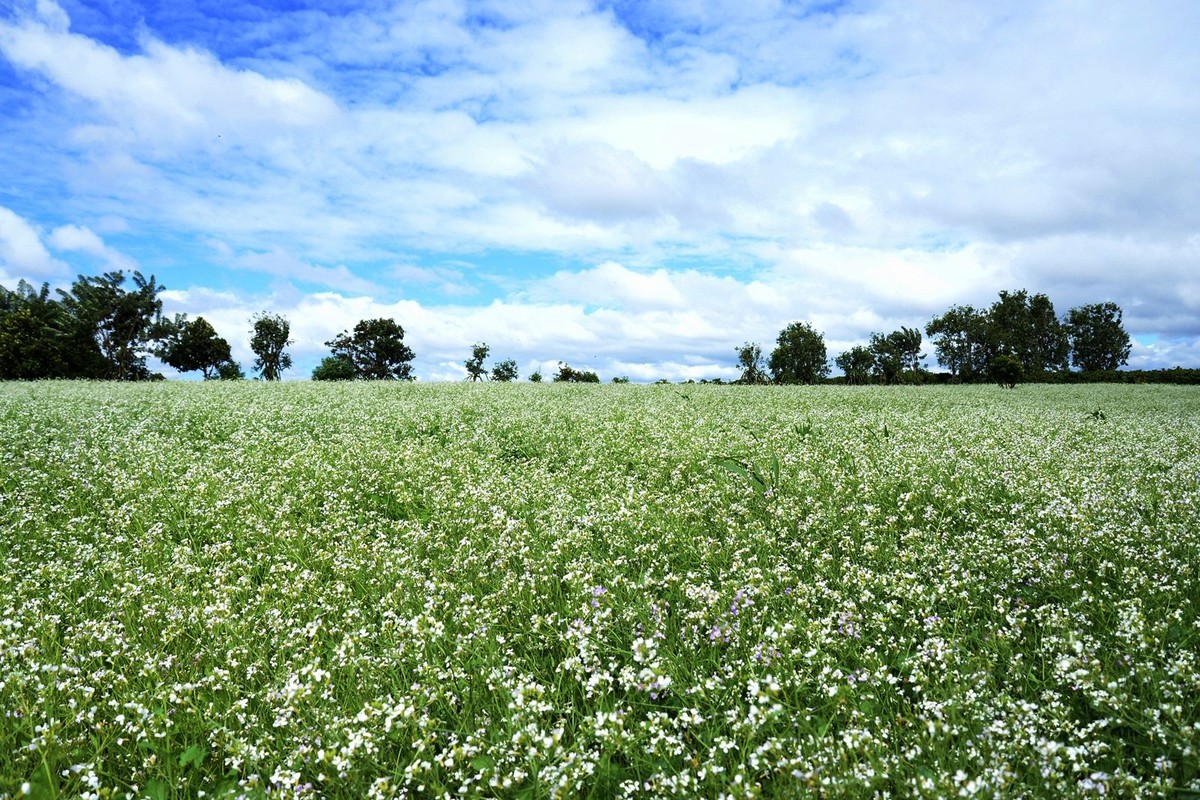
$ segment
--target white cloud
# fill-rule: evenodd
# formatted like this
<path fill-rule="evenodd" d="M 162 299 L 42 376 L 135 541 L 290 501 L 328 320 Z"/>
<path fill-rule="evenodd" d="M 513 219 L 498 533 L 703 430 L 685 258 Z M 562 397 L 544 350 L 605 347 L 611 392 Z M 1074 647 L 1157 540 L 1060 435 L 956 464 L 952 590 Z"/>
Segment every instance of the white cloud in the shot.
<path fill-rule="evenodd" d="M 64 225 L 53 230 L 47 240 L 56 251 L 82 252 L 100 259 L 107 270 L 133 270 L 138 266 L 131 258 L 106 245 L 100 237 L 89 228 L 75 225 Z"/>
<path fill-rule="evenodd" d="M 51 256 L 35 227 L 27 220 L 6 207 L 0 206 L 0 268 L 3 272 L 6 280 L 26 279 L 30 281 L 60 276 L 69 271 L 67 265 Z"/>

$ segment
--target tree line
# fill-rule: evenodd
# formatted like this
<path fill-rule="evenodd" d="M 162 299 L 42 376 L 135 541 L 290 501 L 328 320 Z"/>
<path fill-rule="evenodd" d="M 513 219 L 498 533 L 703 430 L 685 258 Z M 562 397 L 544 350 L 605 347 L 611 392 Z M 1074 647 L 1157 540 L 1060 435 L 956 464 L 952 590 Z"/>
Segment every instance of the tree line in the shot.
<path fill-rule="evenodd" d="M 37 289 L 22 279 L 13 291 L 0 285 L 0 380 L 55 378 L 142 380 L 154 379 L 145 360 L 152 355 L 180 372 L 200 372 L 204 379 L 244 379 L 245 373 L 232 358 L 230 346 L 204 317 L 163 316 L 160 295 L 166 288 L 135 270 L 130 276 L 119 270 L 96 276 L 78 276 L 70 287 L 51 294 L 48 283 Z M 955 305 L 925 325 L 937 362 L 949 372 L 938 377 L 925 368 L 922 330 L 904 327 L 889 333 L 872 333 L 868 343 L 854 346 L 832 359 L 848 384 L 925 382 L 936 379 L 964 382 L 993 381 L 1012 386 L 1022 379 L 1071 380 L 1080 375 L 1113 381 L 1112 372 L 1128 362 L 1131 346 L 1119 306 L 1109 301 L 1074 307 L 1060 318 L 1048 296 L 1021 291 L 1002 291 L 989 308 Z M 414 351 L 404 342 L 405 331 L 394 319 L 364 320 L 325 343 L 330 352 L 311 373 L 314 380 L 413 380 Z M 741 383 L 811 384 L 829 380 L 830 364 L 823 335 L 806 322 L 792 322 L 780 332 L 768 357 L 759 344 L 747 342 L 736 349 Z M 262 312 L 249 319 L 255 373 L 264 380 L 277 380 L 292 366 L 290 324 L 283 316 Z M 477 341 L 463 363 L 469 380 L 507 382 L 519 379 L 517 363 L 510 357 L 487 367 L 490 347 Z M 559 363 L 553 382 L 599 383 L 597 373 Z M 531 382 L 543 381 L 540 369 L 529 376 Z"/>
<path fill-rule="evenodd" d="M 1132 344 L 1122 322 L 1122 310 L 1113 302 L 1092 303 L 1070 309 L 1062 318 L 1056 315 L 1052 301 L 1044 294 L 1030 294 L 1025 290 L 999 292 L 999 298 L 987 309 L 956 305 L 934 318 L 923 329 L 933 345 L 937 362 L 948 370 L 952 382 L 995 381 L 1011 387 L 1023 379 L 1056 375 L 1073 366 L 1085 373 L 1110 372 L 1127 363 Z M 816 383 L 828 379 L 830 368 L 823 335 L 806 322 L 793 322 L 781 331 L 765 364 L 761 345 L 749 341 L 736 349 L 742 383 Z M 868 344 L 854 346 L 833 358 L 848 384 L 926 382 L 932 375 L 924 366 L 923 339 L 920 329 L 903 327 L 890 333 L 872 333 Z"/>

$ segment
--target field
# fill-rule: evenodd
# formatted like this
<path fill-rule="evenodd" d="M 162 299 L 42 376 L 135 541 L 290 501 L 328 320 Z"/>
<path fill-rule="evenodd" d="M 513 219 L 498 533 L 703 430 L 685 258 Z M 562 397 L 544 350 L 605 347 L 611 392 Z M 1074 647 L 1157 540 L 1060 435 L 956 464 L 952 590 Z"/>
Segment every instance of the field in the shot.
<path fill-rule="evenodd" d="M 940 387 L 906 388 L 208 383 L 135 385 L 0 384 L 0 797 L 720 797 L 1200 797 L 1200 391 L 1178 387 Z"/>

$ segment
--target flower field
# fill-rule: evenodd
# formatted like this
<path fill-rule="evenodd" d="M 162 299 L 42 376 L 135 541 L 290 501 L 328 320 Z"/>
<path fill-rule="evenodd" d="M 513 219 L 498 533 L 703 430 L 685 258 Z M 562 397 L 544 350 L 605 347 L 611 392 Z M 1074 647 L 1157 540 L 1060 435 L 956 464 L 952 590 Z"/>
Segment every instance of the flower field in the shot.
<path fill-rule="evenodd" d="M 0 384 L 0 797 L 180 797 L 1200 797 L 1200 391 L 1162 386 L 832 388 L 217 382 L 128 385 L 58 383 Z"/>

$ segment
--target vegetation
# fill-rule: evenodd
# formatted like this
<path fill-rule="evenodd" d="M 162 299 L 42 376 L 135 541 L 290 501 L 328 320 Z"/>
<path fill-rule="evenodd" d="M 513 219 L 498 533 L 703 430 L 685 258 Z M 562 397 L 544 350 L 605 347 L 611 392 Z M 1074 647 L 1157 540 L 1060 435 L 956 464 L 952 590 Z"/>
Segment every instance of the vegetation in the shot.
<path fill-rule="evenodd" d="M 782 330 L 777 339 L 777 345 L 770 355 L 769 366 L 773 380 L 777 383 L 788 384 L 813 384 L 828 375 L 829 369 L 823 335 L 806 322 L 793 322 Z"/>
<path fill-rule="evenodd" d="M 884 389 L 600 386 L 581 393 L 537 387 L 357 383 L 167 383 L 150 384 L 8 383 L 0 386 L 0 683 L 0 793 L 38 797 L 613 797 L 1194 797 L 1200 790 L 1200 597 L 1195 590 L 1200 539 L 1200 395 L 1179 387 L 1027 386 L 1014 393 L 986 385 L 893 392 Z"/>
<path fill-rule="evenodd" d="M 756 343 L 747 342 L 736 349 L 738 360 L 738 365 L 741 370 L 741 374 L 738 382 L 751 385 L 769 383 L 769 378 L 764 365 L 762 347 Z"/>
<path fill-rule="evenodd" d="M 559 362 L 558 371 L 553 378 L 553 382 L 584 383 L 600 383 L 598 375 L 593 371 L 587 370 L 577 370 L 564 363 Z"/>
<path fill-rule="evenodd" d="M 280 315 L 273 315 L 262 312 L 252 319 L 253 326 L 250 346 L 256 357 L 254 368 L 265 381 L 280 381 L 283 371 L 290 368 L 293 360 L 285 348 L 294 342 L 290 338 L 290 322 Z"/>
<path fill-rule="evenodd" d="M 489 346 L 485 343 L 475 343 L 472 348 L 472 356 L 464 362 L 468 374 L 468 378 L 471 382 L 475 382 L 487 379 L 488 373 L 484 363 L 488 357 L 490 350 Z"/>
<path fill-rule="evenodd" d="M 325 344 L 332 349 L 333 357 L 341 359 L 352 367 L 355 378 L 367 380 L 413 380 L 411 364 L 415 353 L 403 342 L 404 330 L 394 319 L 381 319 L 362 320 L 354 326 L 353 333 L 344 332 Z"/>

